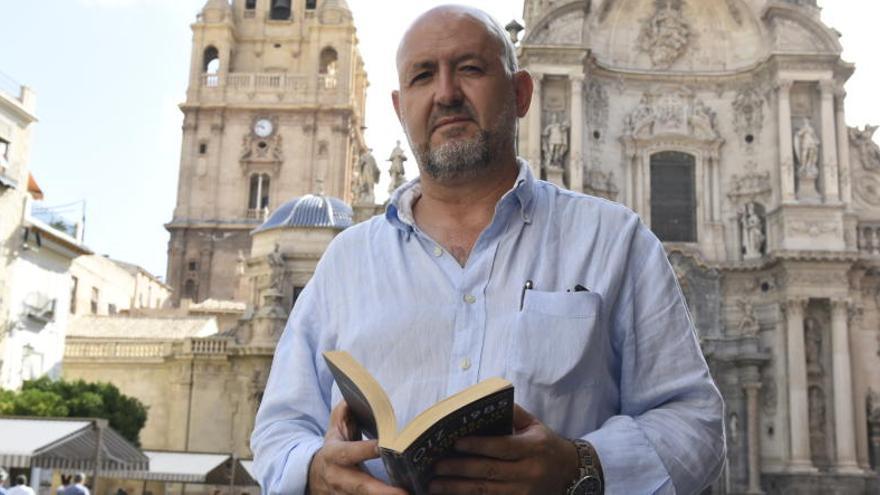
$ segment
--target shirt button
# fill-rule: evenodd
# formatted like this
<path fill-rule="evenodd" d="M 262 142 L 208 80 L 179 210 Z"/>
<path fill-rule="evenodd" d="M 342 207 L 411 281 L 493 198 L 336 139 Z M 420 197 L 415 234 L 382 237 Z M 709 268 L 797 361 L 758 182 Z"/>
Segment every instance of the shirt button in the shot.
<path fill-rule="evenodd" d="M 443 250 L 439 246 L 435 246 L 433 252 L 433 253 L 435 257 L 439 257 L 443 254 Z"/>
<path fill-rule="evenodd" d="M 461 369 L 466 371 L 467 370 L 471 367 L 471 363 L 469 359 L 466 357 L 462 359 L 460 363 L 460 367 Z"/>
<path fill-rule="evenodd" d="M 476 300 L 476 297 L 470 294 L 466 294 L 464 297 L 464 301 L 469 304 L 473 304 Z"/>

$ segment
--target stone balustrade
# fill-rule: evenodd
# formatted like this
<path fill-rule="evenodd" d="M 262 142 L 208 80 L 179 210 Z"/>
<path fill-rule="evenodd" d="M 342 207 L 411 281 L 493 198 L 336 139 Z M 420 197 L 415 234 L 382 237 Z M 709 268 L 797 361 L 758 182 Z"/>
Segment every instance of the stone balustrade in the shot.
<path fill-rule="evenodd" d="M 185 342 L 189 347 L 192 354 L 225 354 L 227 351 L 229 340 L 228 338 L 200 338 L 198 339 L 189 339 Z"/>
<path fill-rule="evenodd" d="M 863 223 L 859 223 L 857 227 L 858 243 L 859 251 L 865 254 L 880 255 L 880 222 L 867 222 Z"/>
<path fill-rule="evenodd" d="M 119 341 L 97 342 L 73 342 L 67 341 L 65 348 L 65 359 L 87 358 L 92 359 L 96 358 L 111 359 L 128 359 L 161 358 L 172 354 L 172 348 L 170 343 L 158 342 L 127 342 Z"/>
<path fill-rule="evenodd" d="M 300 103 L 316 98 L 320 103 L 344 103 L 349 99 L 341 81 L 335 75 L 319 74 L 307 75 L 280 73 L 244 73 L 235 72 L 226 74 L 202 74 L 199 98 L 207 101 L 235 99 L 253 99 L 259 95 L 284 100 Z"/>

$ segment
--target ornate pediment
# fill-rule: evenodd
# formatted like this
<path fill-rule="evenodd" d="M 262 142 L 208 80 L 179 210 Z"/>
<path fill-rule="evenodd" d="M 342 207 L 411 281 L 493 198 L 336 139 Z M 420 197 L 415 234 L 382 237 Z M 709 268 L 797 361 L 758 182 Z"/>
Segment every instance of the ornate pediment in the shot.
<path fill-rule="evenodd" d="M 546 45 L 575 45 L 579 46 L 583 44 L 583 33 L 584 15 L 582 9 L 565 13 L 548 21 L 541 26 L 533 35 L 528 37 L 527 44 Z"/>
<path fill-rule="evenodd" d="M 661 68 L 668 68 L 685 54 L 692 36 L 691 28 L 683 14 L 683 0 L 655 0 L 655 10 L 652 16 L 644 21 L 638 39 L 638 48 L 649 55 L 654 67 Z"/>
<path fill-rule="evenodd" d="M 270 168 L 277 172 L 284 160 L 284 156 L 282 138 L 280 134 L 276 133 L 267 138 L 260 138 L 249 132 L 243 138 L 240 158 L 239 159 L 243 168 L 247 169 L 251 169 L 255 166 L 259 167 Z"/>

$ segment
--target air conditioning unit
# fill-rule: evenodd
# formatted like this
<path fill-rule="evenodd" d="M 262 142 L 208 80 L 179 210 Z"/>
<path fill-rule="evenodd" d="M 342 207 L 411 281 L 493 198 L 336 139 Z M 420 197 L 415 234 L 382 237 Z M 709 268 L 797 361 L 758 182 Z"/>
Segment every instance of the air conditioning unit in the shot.
<path fill-rule="evenodd" d="M 34 319 L 43 323 L 47 323 L 53 320 L 56 306 L 56 299 L 50 298 L 45 294 L 38 292 L 31 292 L 25 299 L 24 303 L 26 315 L 30 318 Z"/>

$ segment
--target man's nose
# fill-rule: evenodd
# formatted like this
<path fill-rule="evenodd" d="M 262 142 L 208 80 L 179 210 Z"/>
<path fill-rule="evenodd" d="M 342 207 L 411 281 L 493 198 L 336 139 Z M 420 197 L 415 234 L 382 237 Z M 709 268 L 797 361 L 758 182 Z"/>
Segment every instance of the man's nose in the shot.
<path fill-rule="evenodd" d="M 457 78 L 454 70 L 448 69 L 441 69 L 437 79 L 437 85 L 435 93 L 435 102 L 440 105 L 447 106 L 452 106 L 460 104 L 463 99 L 459 78 Z"/>

